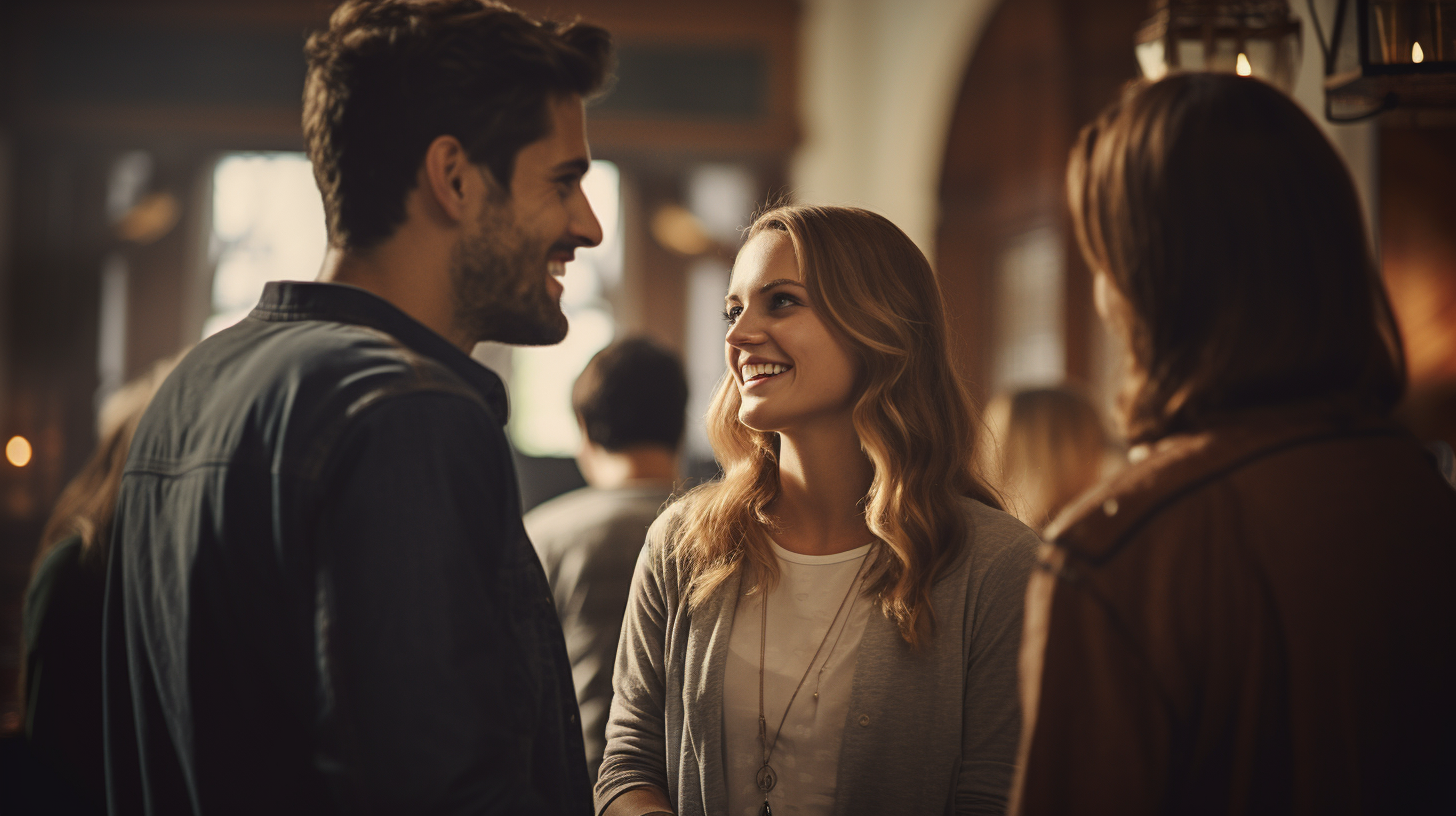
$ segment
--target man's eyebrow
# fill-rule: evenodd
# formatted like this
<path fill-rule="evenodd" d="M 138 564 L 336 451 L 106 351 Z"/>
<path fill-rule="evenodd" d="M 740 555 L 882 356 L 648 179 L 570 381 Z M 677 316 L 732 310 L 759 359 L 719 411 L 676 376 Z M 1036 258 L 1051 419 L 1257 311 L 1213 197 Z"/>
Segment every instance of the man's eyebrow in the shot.
<path fill-rule="evenodd" d="M 579 175 L 585 175 L 590 167 L 590 161 L 584 158 L 577 158 L 562 162 L 553 168 L 553 174 L 558 175 L 570 172 Z"/>

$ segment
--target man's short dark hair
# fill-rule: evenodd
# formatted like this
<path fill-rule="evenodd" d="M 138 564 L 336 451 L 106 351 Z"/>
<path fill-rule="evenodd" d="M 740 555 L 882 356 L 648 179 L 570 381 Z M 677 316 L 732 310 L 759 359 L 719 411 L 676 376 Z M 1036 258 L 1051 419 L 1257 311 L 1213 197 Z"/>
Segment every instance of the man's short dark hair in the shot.
<path fill-rule="evenodd" d="M 575 383 L 572 395 L 573 407 L 583 426 L 589 441 L 610 451 L 619 451 L 642 445 L 654 445 L 676 450 L 683 438 L 688 391 L 683 367 L 675 355 L 645 338 L 629 338 L 609 345 L 593 357 Z"/>
<path fill-rule="evenodd" d="M 538 22 L 494 0 L 346 0 L 332 14 L 328 29 L 314 34 L 307 41 L 308 75 L 305 91 L 303 126 L 307 148 L 322 195 L 331 245 L 364 250 L 388 238 L 405 218 L 405 195 L 413 188 L 427 147 L 442 134 L 457 137 L 471 162 L 485 166 L 503 189 L 509 190 L 516 156 L 523 147 L 548 135 L 548 101 L 570 95 L 588 96 L 600 90 L 606 78 L 611 49 L 609 33 L 590 24 Z"/>

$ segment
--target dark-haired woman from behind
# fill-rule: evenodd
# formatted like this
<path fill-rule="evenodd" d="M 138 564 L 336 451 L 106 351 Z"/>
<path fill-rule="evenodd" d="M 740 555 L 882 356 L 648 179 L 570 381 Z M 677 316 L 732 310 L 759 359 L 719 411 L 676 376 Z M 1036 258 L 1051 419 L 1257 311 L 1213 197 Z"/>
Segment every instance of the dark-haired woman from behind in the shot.
<path fill-rule="evenodd" d="M 1046 533 L 1053 545 L 1029 589 L 1023 658 L 1024 760 L 1016 797 L 1022 814 L 1324 814 L 1456 812 L 1456 695 L 1456 607 L 1449 583 L 1456 568 L 1456 498 L 1419 442 L 1389 418 L 1405 384 L 1402 351 L 1349 174 L 1317 126 L 1286 96 L 1256 80 L 1216 74 L 1183 74 L 1135 87 L 1083 131 L 1067 172 L 1073 222 L 1095 280 L 1099 310 L 1132 360 L 1122 406 L 1135 464 L 1070 508 Z"/>

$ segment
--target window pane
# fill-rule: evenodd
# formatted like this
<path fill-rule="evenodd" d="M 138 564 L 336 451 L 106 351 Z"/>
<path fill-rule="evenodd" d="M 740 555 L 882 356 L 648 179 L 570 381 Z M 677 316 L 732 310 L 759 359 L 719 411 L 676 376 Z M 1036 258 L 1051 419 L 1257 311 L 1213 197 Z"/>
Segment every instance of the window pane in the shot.
<path fill-rule="evenodd" d="M 213 180 L 213 226 L 209 253 L 214 263 L 212 314 L 204 326 L 204 338 L 244 318 L 257 302 L 265 283 L 271 280 L 315 280 L 327 246 L 324 213 L 310 163 L 302 153 L 270 153 L 228 154 L 217 162 Z"/>
<path fill-rule="evenodd" d="M 512 349 L 509 379 L 512 408 L 508 431 L 512 442 L 521 453 L 533 456 L 574 456 L 580 444 L 580 435 L 570 403 L 571 386 L 592 356 L 612 341 L 616 329 L 606 294 L 619 283 L 622 264 L 622 245 L 620 213 L 620 180 L 617 167 L 613 163 L 597 160 L 583 179 L 583 188 L 603 229 L 603 241 L 598 247 L 579 250 L 563 281 L 562 307 L 571 325 L 566 339 L 557 346 Z"/>

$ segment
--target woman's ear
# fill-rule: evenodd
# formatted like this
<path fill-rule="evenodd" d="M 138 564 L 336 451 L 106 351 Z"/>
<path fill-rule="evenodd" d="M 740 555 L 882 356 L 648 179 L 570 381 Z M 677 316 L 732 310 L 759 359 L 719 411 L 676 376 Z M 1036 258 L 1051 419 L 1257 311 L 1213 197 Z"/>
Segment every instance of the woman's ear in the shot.
<path fill-rule="evenodd" d="M 448 219 L 459 222 L 465 218 L 467 175 L 472 167 L 461 144 L 454 136 L 442 135 L 431 142 L 426 151 L 421 172 L 421 185 Z"/>

